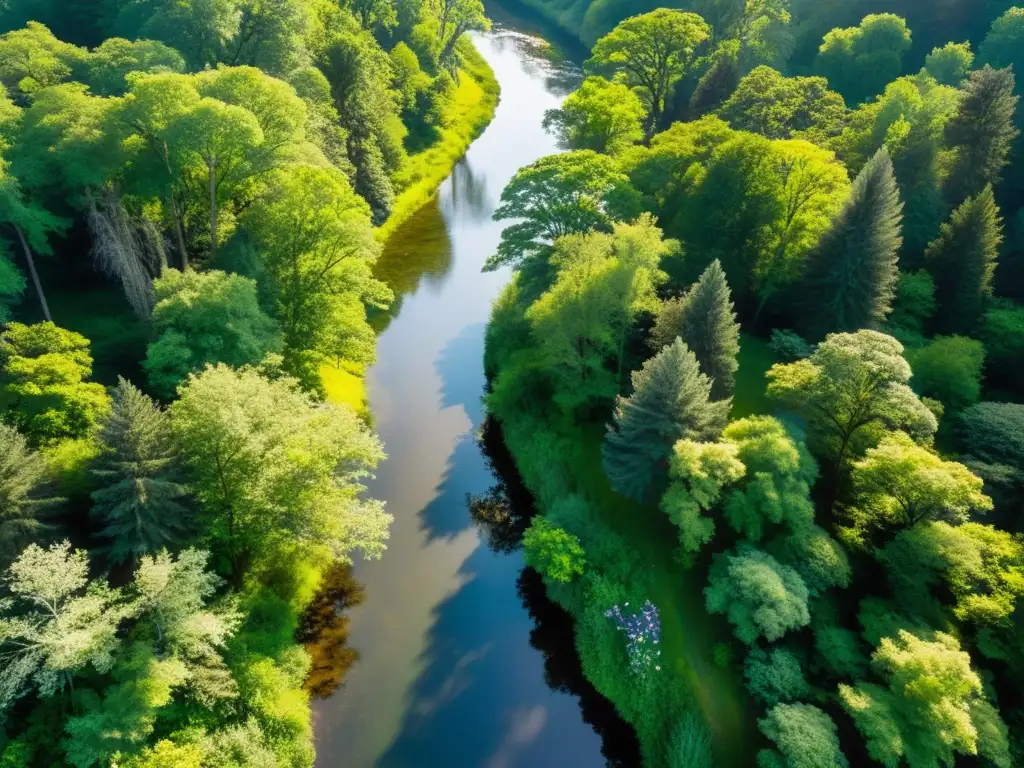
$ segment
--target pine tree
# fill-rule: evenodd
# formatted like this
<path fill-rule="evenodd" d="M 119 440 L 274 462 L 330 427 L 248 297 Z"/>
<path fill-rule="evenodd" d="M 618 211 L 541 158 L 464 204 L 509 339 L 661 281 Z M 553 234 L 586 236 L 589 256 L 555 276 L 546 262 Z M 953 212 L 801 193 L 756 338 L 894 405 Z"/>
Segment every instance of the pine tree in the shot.
<path fill-rule="evenodd" d="M 112 410 L 102 426 L 100 434 L 105 450 L 93 472 L 103 487 L 92 494 L 94 504 L 92 512 L 105 526 L 99 534 L 110 539 L 109 551 L 112 560 L 119 562 L 155 552 L 180 540 L 188 526 L 188 511 L 181 501 L 186 491 L 180 480 L 178 462 L 171 435 L 169 418 L 153 401 L 124 379 L 120 379 L 113 395 Z"/>
<path fill-rule="evenodd" d="M 956 161 L 946 183 L 946 196 L 951 206 L 955 206 L 970 196 L 979 195 L 987 184 L 998 185 L 1002 171 L 1008 163 L 1011 150 L 1018 131 L 1013 120 L 1018 97 L 1014 95 L 1015 77 L 1011 68 L 995 70 L 986 65 L 983 69 L 971 72 L 963 88 L 958 112 L 946 123 L 945 134 L 947 144 L 956 150 Z"/>
<path fill-rule="evenodd" d="M 890 312 L 898 281 L 898 252 L 902 243 L 901 230 L 903 208 L 888 152 L 883 146 L 867 163 L 854 182 L 849 199 L 809 258 L 803 286 L 804 301 L 803 326 L 809 338 L 819 339 L 832 332 L 851 332 L 880 325 Z"/>
<path fill-rule="evenodd" d="M 740 327 L 737 321 L 730 289 L 720 262 L 716 259 L 705 271 L 699 280 L 683 298 L 667 302 L 665 310 L 659 317 L 651 337 L 651 345 L 657 352 L 672 343 L 676 337 L 680 337 L 697 358 L 701 369 L 712 381 L 711 398 L 719 400 L 732 396 L 735 386 L 735 374 L 738 368 L 739 339 Z"/>
<path fill-rule="evenodd" d="M 46 498 L 45 490 L 46 462 L 40 454 L 31 450 L 25 437 L 13 427 L 0 422 L 0 566 L 7 567 L 20 553 L 22 549 L 36 538 L 47 528 L 38 518 L 39 513 L 46 506 L 59 500 Z"/>
<path fill-rule="evenodd" d="M 609 426 L 603 447 L 603 463 L 606 474 L 617 491 L 637 501 L 648 501 L 660 494 L 667 481 L 669 456 L 675 443 L 681 439 L 708 440 L 716 438 L 725 426 L 732 400 L 712 401 L 710 397 L 712 382 L 700 369 L 696 357 L 678 337 L 674 342 L 645 363 L 642 369 L 632 374 L 634 392 L 630 398 L 619 397 L 613 423 Z"/>
<path fill-rule="evenodd" d="M 949 221 L 943 224 L 938 238 L 930 244 L 926 252 L 926 263 L 935 281 L 937 302 L 936 325 L 941 333 L 967 333 L 975 330 L 983 312 L 986 298 L 992 294 L 992 285 L 999 248 L 1002 241 L 1002 224 L 992 188 L 989 184 L 978 196 L 969 198 L 954 211 Z"/>

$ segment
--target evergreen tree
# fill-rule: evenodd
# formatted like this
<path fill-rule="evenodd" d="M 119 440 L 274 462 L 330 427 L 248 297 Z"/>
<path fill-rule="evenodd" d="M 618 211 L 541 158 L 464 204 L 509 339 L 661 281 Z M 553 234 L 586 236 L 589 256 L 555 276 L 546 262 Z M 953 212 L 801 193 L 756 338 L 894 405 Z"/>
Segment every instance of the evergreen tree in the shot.
<path fill-rule="evenodd" d="M 168 416 L 148 397 L 124 379 L 120 379 L 113 395 L 112 411 L 102 425 L 100 437 L 106 448 L 93 472 L 103 486 L 92 494 L 94 502 L 92 513 L 105 524 L 101 535 L 112 540 L 109 549 L 111 558 L 117 562 L 155 552 L 181 538 L 187 524 L 188 514 L 182 503 L 185 490 L 180 481 Z"/>
<path fill-rule="evenodd" d="M 981 319 L 986 298 L 992 295 L 992 285 L 999 248 L 1002 241 L 1002 225 L 992 188 L 989 184 L 978 196 L 969 198 L 954 211 L 949 221 L 943 224 L 938 238 L 930 244 L 926 252 L 926 261 L 935 282 L 938 307 L 936 323 L 940 332 L 968 332 L 974 329 Z"/>
<path fill-rule="evenodd" d="M 1014 95 L 1015 77 L 1011 68 L 995 70 L 986 65 L 983 69 L 971 72 L 961 91 L 962 95 L 958 111 L 946 124 L 945 135 L 947 144 L 956 151 L 956 160 L 946 183 L 946 197 L 951 205 L 957 205 L 968 197 L 978 195 L 987 184 L 998 185 L 1002 171 L 1009 161 L 1009 156 L 1018 131 L 1014 123 L 1014 113 L 1019 98 Z"/>
<path fill-rule="evenodd" d="M 851 332 L 880 325 L 890 313 L 898 282 L 898 252 L 901 245 L 902 206 L 888 151 L 883 147 L 872 157 L 854 182 L 849 199 L 809 258 L 804 281 L 804 325 L 808 336 L 817 340 L 831 332 Z"/>
<path fill-rule="evenodd" d="M 731 396 L 735 387 L 735 374 L 738 368 L 739 338 L 740 326 L 737 321 L 730 289 L 720 262 L 716 259 L 705 271 L 699 280 L 683 298 L 669 302 L 665 312 L 660 315 L 651 337 L 651 345 L 659 351 L 679 336 L 696 356 L 702 370 L 712 381 L 711 398 L 720 400 Z"/>
<path fill-rule="evenodd" d="M 642 370 L 632 373 L 634 392 L 630 398 L 619 397 L 613 424 L 609 426 L 603 448 L 603 463 L 606 474 L 617 491 L 637 501 L 645 501 L 660 495 L 667 478 L 669 457 L 676 442 L 682 439 L 707 440 L 716 438 L 725 426 L 732 400 L 711 401 L 712 382 L 700 369 L 697 359 L 680 338 L 676 338 L 674 342 L 645 363 Z"/>
<path fill-rule="evenodd" d="M 38 520 L 40 508 L 55 500 L 48 500 L 40 492 L 45 485 L 46 463 L 40 454 L 31 450 L 26 439 L 13 427 L 0 423 L 0 565 L 6 567 L 46 526 Z"/>

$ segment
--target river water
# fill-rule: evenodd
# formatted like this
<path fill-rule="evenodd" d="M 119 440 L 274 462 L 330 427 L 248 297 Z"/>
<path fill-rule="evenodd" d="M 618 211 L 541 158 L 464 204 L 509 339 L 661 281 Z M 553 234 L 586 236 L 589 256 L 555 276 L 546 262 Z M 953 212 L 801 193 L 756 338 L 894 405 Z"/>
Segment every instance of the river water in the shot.
<path fill-rule="evenodd" d="M 519 168 L 558 149 L 541 127 L 544 110 L 558 106 L 579 81 L 579 72 L 557 49 L 528 34 L 499 7 L 488 4 L 489 16 L 504 21 L 474 41 L 500 80 L 503 95 L 494 120 L 445 182 L 438 196 L 393 236 L 378 266 L 378 275 L 392 286 L 399 300 L 378 343 L 379 362 L 368 374 L 369 401 L 389 456 L 369 489 L 395 516 L 389 546 L 382 561 L 356 564 L 355 577 L 366 586 L 366 602 L 352 610 L 350 644 L 360 655 L 340 690 L 314 706 L 318 766 L 486 766 L 490 768 L 605 765 L 601 739 L 584 718 L 579 697 L 564 690 L 580 683 L 566 620 L 543 596 L 542 586 L 525 574 L 520 552 L 495 551 L 470 517 L 467 495 L 487 492 L 497 481 L 481 448 L 484 333 L 492 303 L 510 277 L 506 271 L 484 275 L 480 268 L 498 244 L 503 225 L 490 220 L 502 189 Z M 602 720 L 609 706 L 590 691 L 588 719 Z"/>

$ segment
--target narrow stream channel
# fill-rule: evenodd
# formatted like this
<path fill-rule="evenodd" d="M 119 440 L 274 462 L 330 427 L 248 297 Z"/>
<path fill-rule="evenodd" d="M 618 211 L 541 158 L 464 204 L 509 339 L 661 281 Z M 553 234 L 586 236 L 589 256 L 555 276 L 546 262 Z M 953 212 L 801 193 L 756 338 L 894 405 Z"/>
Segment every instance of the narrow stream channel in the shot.
<path fill-rule="evenodd" d="M 481 450 L 484 333 L 492 302 L 509 278 L 508 273 L 482 274 L 481 265 L 497 246 L 503 225 L 490 220 L 502 190 L 517 169 L 558 149 L 541 127 L 544 110 L 558 106 L 579 80 L 579 71 L 557 49 L 526 33 L 500 8 L 488 3 L 489 15 L 503 22 L 475 42 L 502 84 L 502 97 L 495 119 L 444 184 L 438 197 L 395 234 L 379 264 L 378 275 L 390 283 L 400 300 L 378 342 L 379 362 L 368 374 L 369 396 L 377 427 L 390 455 L 370 488 L 395 517 L 387 553 L 381 562 L 357 563 L 354 576 L 366 587 L 366 602 L 352 610 L 350 644 L 360 655 L 341 689 L 314 707 L 319 766 L 487 766 L 491 768 L 603 765 L 602 740 L 582 715 L 579 697 L 564 692 L 574 674 L 552 670 L 559 660 L 551 645 L 571 649 L 567 625 L 544 599 L 542 586 L 523 571 L 522 553 L 493 550 L 470 517 L 468 495 L 485 493 L 498 482 Z M 595 719 L 593 701 L 587 719 Z"/>

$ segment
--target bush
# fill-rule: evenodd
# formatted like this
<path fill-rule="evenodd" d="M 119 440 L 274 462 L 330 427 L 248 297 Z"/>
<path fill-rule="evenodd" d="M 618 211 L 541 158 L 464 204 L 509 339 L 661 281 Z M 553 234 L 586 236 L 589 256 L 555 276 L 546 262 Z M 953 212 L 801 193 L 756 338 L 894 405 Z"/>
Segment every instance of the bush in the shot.
<path fill-rule="evenodd" d="M 943 404 L 947 412 L 957 413 L 980 399 L 982 369 L 985 358 L 985 347 L 981 342 L 962 336 L 937 337 L 925 347 L 915 350 L 907 350 L 906 355 L 913 371 L 912 386 L 920 395 L 934 398 Z"/>
<path fill-rule="evenodd" d="M 584 573 L 586 564 L 584 552 L 577 538 L 539 516 L 533 521 L 523 538 L 524 558 L 527 564 L 552 581 L 565 584 L 573 581 Z"/>
<path fill-rule="evenodd" d="M 710 733 L 705 723 L 696 715 L 692 713 L 687 713 L 673 731 L 669 755 L 668 763 L 671 768 L 710 768 L 713 764 L 713 758 Z"/>
<path fill-rule="evenodd" d="M 775 648 L 768 652 L 756 647 L 747 658 L 744 670 L 748 688 L 752 694 L 769 706 L 801 699 L 809 695 L 810 689 L 799 660 L 794 653 L 784 648 Z"/>
<path fill-rule="evenodd" d="M 810 357 L 814 351 L 815 347 L 794 331 L 781 329 L 773 329 L 771 336 L 771 349 L 782 362 L 792 362 Z"/>

